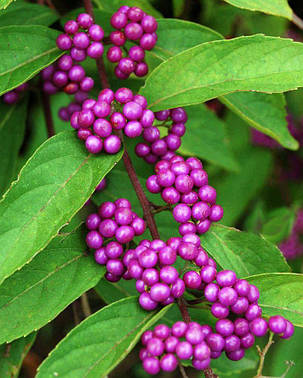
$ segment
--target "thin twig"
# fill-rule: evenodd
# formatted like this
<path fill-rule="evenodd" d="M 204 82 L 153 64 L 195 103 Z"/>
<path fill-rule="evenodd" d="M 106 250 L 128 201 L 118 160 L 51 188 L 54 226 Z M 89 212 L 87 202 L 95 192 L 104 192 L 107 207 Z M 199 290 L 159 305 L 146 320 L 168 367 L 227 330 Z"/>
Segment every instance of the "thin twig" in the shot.
<path fill-rule="evenodd" d="M 74 301 L 72 304 L 72 308 L 74 320 L 74 322 L 76 326 L 80 323 L 80 319 L 78 313 L 78 308 L 77 301 Z"/>
<path fill-rule="evenodd" d="M 150 207 L 149 202 L 145 194 L 137 176 L 131 160 L 125 146 L 125 150 L 123 156 L 123 161 L 128 174 L 134 188 L 139 201 L 140 201 L 147 224 L 153 239 L 158 239 L 160 238 L 158 230 L 152 213 Z M 120 138 L 122 138 L 122 134 L 123 133 L 119 132 Z"/>
<path fill-rule="evenodd" d="M 181 362 L 180 363 L 180 360 L 178 364 L 179 368 L 182 378 L 188 378 L 188 377 L 184 368 Z"/>
<path fill-rule="evenodd" d="M 179 309 L 181 313 L 183 319 L 185 323 L 187 323 L 191 322 L 191 319 L 188 311 L 187 308 L 185 300 L 182 296 L 181 298 L 178 298 L 178 301 L 177 301 Z"/>
<path fill-rule="evenodd" d="M 292 15 L 292 21 L 299 29 L 303 30 L 303 20 L 294 13 Z"/>
<path fill-rule="evenodd" d="M 86 316 L 84 317 L 89 317 L 92 313 L 89 302 L 88 298 L 87 293 L 83 293 L 80 298 L 81 302 L 81 306 L 83 313 Z"/>
<path fill-rule="evenodd" d="M 215 374 L 214 374 L 211 368 L 206 368 L 208 369 L 204 369 L 204 372 L 203 370 L 205 377 L 206 378 L 216 378 L 219 376 Z"/>
<path fill-rule="evenodd" d="M 262 372 L 266 355 L 269 349 L 274 342 L 273 339 L 274 334 L 271 331 L 269 337 L 268 341 L 263 350 L 262 351 L 258 345 L 257 347 L 260 358 L 259 366 L 257 372 L 257 376 L 256 374 L 255 378 L 260 377 L 262 377 Z"/>

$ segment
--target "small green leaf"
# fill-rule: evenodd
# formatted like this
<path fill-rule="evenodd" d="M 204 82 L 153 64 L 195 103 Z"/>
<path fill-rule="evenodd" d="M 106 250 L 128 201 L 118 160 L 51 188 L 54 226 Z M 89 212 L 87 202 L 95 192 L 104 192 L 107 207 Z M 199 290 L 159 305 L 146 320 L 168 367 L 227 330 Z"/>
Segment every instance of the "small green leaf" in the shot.
<path fill-rule="evenodd" d="M 261 35 L 254 35 L 225 40 L 207 42 L 187 50 L 171 58 L 157 67 L 148 77 L 144 86 L 139 93 L 146 96 L 151 109 L 155 111 L 200 103 L 235 91 L 254 91 L 270 93 L 280 93 L 303 86 L 303 44 L 280 38 Z"/>
<path fill-rule="evenodd" d="M 27 113 L 26 112 L 27 101 L 22 101 L 21 103 L 14 105 L 7 105 L 1 102 L 0 105 L 0 158 L 1 162 L 0 167 L 0 196 L 5 192 L 15 175 L 18 155 L 23 140 Z"/>
<path fill-rule="evenodd" d="M 35 341 L 36 333 L 33 333 L 25 338 L 23 337 L 15 341 L 10 344 L 4 344 L 0 346 L 0 374 L 1 378 L 17 378 L 19 375 L 19 373 L 23 360 L 27 354 L 31 347 L 34 341 Z"/>
<path fill-rule="evenodd" d="M 264 224 L 261 231 L 262 235 L 271 242 L 276 244 L 280 242 L 288 237 L 292 229 L 295 218 L 295 211 L 291 208 L 284 207 L 282 208 L 278 208 L 274 210 L 267 216 L 267 220 Z"/>
<path fill-rule="evenodd" d="M 104 273 L 104 268 L 95 263 L 94 259 L 84 254 L 87 248 L 85 242 L 85 232 L 79 230 L 67 236 L 57 236 L 44 251 L 35 257 L 32 261 L 3 282 L 0 288 L 0 323 L 4 324 L 8 318 L 10 320 L 0 334 L 0 343 L 9 342 L 19 337 L 27 335 L 34 330 L 39 329 L 53 319 L 67 306 L 83 293 L 96 285 Z"/>
<path fill-rule="evenodd" d="M 39 368 L 37 378 L 49 378 L 54 376 L 54 374 L 60 377 L 85 378 L 105 377 L 133 348 L 139 339 L 141 334 L 163 316 L 171 306 L 167 306 L 158 312 L 147 312 L 140 308 L 137 297 L 128 297 L 105 307 L 85 320 L 71 331 L 57 346 Z"/>
<path fill-rule="evenodd" d="M 287 0 L 265 0 L 267 1 L 259 0 L 223 0 L 232 5 L 243 9 L 247 9 L 253 11 L 259 11 L 264 13 L 282 17 L 284 17 L 290 20 L 292 19 L 292 10 L 289 6 Z"/>
<path fill-rule="evenodd" d="M 63 52 L 56 47 L 56 38 L 59 34 L 59 32 L 44 26 L 39 26 L 27 25 L 21 26 L 5 26 L 0 28 L 0 49 L 1 53 L 0 70 L 0 95 L 27 81 L 37 74 L 41 70 L 57 59 Z"/>
<path fill-rule="evenodd" d="M 47 26 L 55 22 L 58 17 L 55 11 L 48 7 L 37 4 L 33 4 L 22 1 L 14 2 L 7 10 L 2 10 L 0 13 L 0 26 L 21 25 L 43 25 Z"/>
<path fill-rule="evenodd" d="M 87 152 L 83 144 L 75 136 L 73 130 L 59 134 L 42 144 L 22 169 L 17 180 L 6 193 L 0 203 L 0 244 L 2 250 L 0 256 L 0 282 L 20 268 L 44 248 L 57 233 L 61 227 L 69 221 L 72 217 L 83 205 L 93 192 L 98 183 L 113 167 L 122 156 L 122 151 L 115 155 L 105 155 L 93 156 Z"/>
<path fill-rule="evenodd" d="M 188 114 L 187 129 L 185 134 L 182 138 L 182 144 L 179 150 L 182 154 L 190 156 L 194 155 L 202 159 L 204 159 L 220 167 L 230 170 L 237 171 L 239 168 L 238 164 L 234 157 L 229 144 L 225 123 L 218 118 L 214 113 L 207 109 L 205 105 L 198 105 L 185 108 Z"/>
<path fill-rule="evenodd" d="M 249 282 L 255 285 L 260 289 L 260 295 L 259 304 L 263 310 L 262 314 L 266 316 L 281 315 L 290 321 L 296 326 L 303 327 L 303 274 L 289 273 L 271 273 L 267 274 L 263 274 L 252 276 L 247 278 Z"/>
<path fill-rule="evenodd" d="M 298 149 L 299 145 L 297 141 L 290 133 L 287 126 L 286 115 L 287 115 L 285 107 L 286 105 L 284 94 L 277 94 L 273 95 L 267 94 L 250 92 L 244 93 L 236 92 L 219 98 L 223 103 L 242 118 L 249 124 L 258 130 L 277 140 L 283 147 L 293 150 Z"/>
<path fill-rule="evenodd" d="M 288 272 L 290 269 L 278 248 L 273 244 L 261 237 L 252 233 L 245 232 L 232 228 L 220 225 L 212 225 L 211 229 L 201 237 L 201 243 L 203 247 L 216 261 L 223 269 L 233 269 L 240 278 L 255 274 L 267 272 Z"/>

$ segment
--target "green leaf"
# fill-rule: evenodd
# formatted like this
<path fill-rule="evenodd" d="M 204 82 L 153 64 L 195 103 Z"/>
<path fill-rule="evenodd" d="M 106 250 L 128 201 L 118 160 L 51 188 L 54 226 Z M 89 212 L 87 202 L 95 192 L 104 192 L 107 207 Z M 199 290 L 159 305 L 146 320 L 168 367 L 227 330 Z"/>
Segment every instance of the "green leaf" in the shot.
<path fill-rule="evenodd" d="M 147 79 L 144 86 L 139 93 L 146 96 L 151 109 L 154 111 L 200 103 L 235 91 L 254 91 L 270 93 L 278 93 L 294 89 L 303 86 L 303 44 L 280 38 L 261 35 L 252 35 L 254 36 L 241 37 L 229 40 L 223 40 L 207 42 L 187 50 L 171 58 L 156 68 Z"/>
<path fill-rule="evenodd" d="M 110 282 L 103 277 L 99 282 L 94 288 L 99 296 L 103 299 L 105 303 L 109 304 L 117 301 L 123 298 L 132 296 L 138 293 L 135 287 L 135 284 L 133 280 L 120 280 L 119 282 L 113 283 Z"/>
<path fill-rule="evenodd" d="M 171 306 L 167 306 L 157 313 L 155 312 L 147 312 L 140 308 L 137 302 L 137 297 L 128 297 L 105 307 L 85 320 L 71 331 L 57 346 L 39 368 L 37 378 L 44 378 L 53 377 L 55 372 L 61 377 L 85 378 L 104 377 L 131 351 L 139 339 L 141 334 L 164 315 Z"/>
<path fill-rule="evenodd" d="M 245 150 L 240 153 L 237 160 L 241 162 L 241 166 L 239 172 L 235 173 L 229 173 L 223 176 L 222 175 L 214 180 L 213 184 L 217 191 L 218 202 L 224 209 L 223 223 L 227 225 L 233 225 L 243 213 L 252 199 L 254 198 L 266 182 L 272 170 L 273 162 L 273 157 L 269 150 L 255 149 L 251 148 L 250 150 Z"/>
<path fill-rule="evenodd" d="M 282 94 L 271 95 L 260 93 L 255 93 L 234 93 L 220 98 L 221 101 L 252 126 L 275 139 L 286 148 L 294 149 L 298 149 L 298 143 L 288 131 L 286 119 L 285 100 Z M 171 19 L 160 19 L 158 22 L 158 31 L 157 29 L 158 40 L 156 46 L 149 54 L 156 58 L 162 62 L 181 52 L 205 42 L 220 40 L 224 38 L 222 35 L 208 28 L 195 23 L 181 20 Z"/>
<path fill-rule="evenodd" d="M 302 374 L 303 369 L 302 348 L 303 333 L 303 329 L 296 328 L 294 334 L 290 339 L 286 340 L 280 339 L 275 346 L 272 351 L 273 355 L 269 363 L 265 363 L 265 367 L 266 375 L 277 377 L 282 377 L 286 370 L 287 369 L 288 361 L 293 361 L 294 365 L 290 369 L 284 377 L 291 378 L 300 378 Z"/>
<path fill-rule="evenodd" d="M 271 242 L 276 244 L 280 242 L 288 237 L 292 229 L 295 218 L 295 212 L 293 208 L 281 207 L 283 208 L 278 208 L 272 211 L 268 216 L 268 220 L 264 224 L 261 231 L 262 235 Z"/>
<path fill-rule="evenodd" d="M 21 103 L 14 105 L 7 105 L 1 102 L 0 105 L 0 158 L 1 162 L 0 167 L 0 196 L 5 192 L 15 175 L 18 155 L 24 137 L 25 123 L 27 114 L 26 111 L 27 101 L 22 101 Z"/>
<path fill-rule="evenodd" d="M 250 370 L 254 370 L 257 368 L 258 360 L 257 350 L 254 348 L 245 351 L 245 357 L 239 361 L 231 361 L 226 357 L 225 353 L 221 355 L 219 359 L 212 360 L 211 365 L 213 371 L 221 377 L 236 377 L 237 374 Z M 249 376 L 251 375 L 246 375 Z"/>
<path fill-rule="evenodd" d="M 19 337 L 27 335 L 34 330 L 39 329 L 57 316 L 66 307 L 86 291 L 94 287 L 103 275 L 106 269 L 95 263 L 94 258 L 84 255 L 86 248 L 85 239 L 85 232 L 78 230 L 68 236 L 57 236 L 42 253 L 38 255 L 27 265 L 3 282 L 0 288 L 0 323 L 7 325 L 0 334 L 0 343 L 9 342 Z"/>
<path fill-rule="evenodd" d="M 0 95 L 27 81 L 37 74 L 41 70 L 57 59 L 63 52 L 56 47 L 56 39 L 59 34 L 59 32 L 44 26 L 35 26 L 29 25 L 21 26 L 6 26 L 0 28 L 0 49 L 1 53 L 0 72 Z"/>
<path fill-rule="evenodd" d="M 161 13 L 156 10 L 149 2 L 148 0 L 112 0 L 109 2 L 105 0 L 94 0 L 94 2 L 100 9 L 111 12 L 112 13 L 117 11 L 121 6 L 126 5 L 133 7 L 134 6 L 141 8 L 143 11 L 157 18 L 162 17 Z"/>
<path fill-rule="evenodd" d="M 67 131 L 59 134 L 45 142 L 28 161 L 19 174 L 18 181 L 14 182 L 10 189 L 5 195 L 0 203 L 0 244 L 2 250 L 0 256 L 0 282 L 28 262 L 49 243 L 63 225 L 69 221 L 72 217 L 83 205 L 90 196 L 99 182 L 113 167 L 122 155 L 122 151 L 115 155 L 105 155 L 93 156 L 87 152 L 82 142 L 77 139 L 73 131 Z"/>
<path fill-rule="evenodd" d="M 236 229 L 220 225 L 212 225 L 211 229 L 204 235 L 200 237 L 202 246 L 216 261 L 223 269 L 233 269 L 240 278 L 250 275 L 268 272 L 288 272 L 290 269 L 281 253 L 277 247 L 265 239 L 255 234 L 241 231 Z"/>
<path fill-rule="evenodd" d="M 265 0 L 267 1 L 259 0 L 223 0 L 232 5 L 243 9 L 247 9 L 253 11 L 259 11 L 264 13 L 282 17 L 284 17 L 290 20 L 292 19 L 292 11 L 288 4 L 287 0 Z"/>
<path fill-rule="evenodd" d="M 0 0 L 0 10 L 3 9 L 7 8 L 11 2 L 16 0 Z"/>
<path fill-rule="evenodd" d="M 286 115 L 287 115 L 285 107 L 286 105 L 284 94 L 278 94 L 272 95 L 252 92 L 244 93 L 232 93 L 223 97 L 220 97 L 220 101 L 224 103 L 228 107 L 242 118 L 249 124 L 258 130 L 268 135 L 278 141 L 283 147 L 294 150 L 299 149 L 299 145 L 297 141 L 290 133 L 287 126 Z"/>
<path fill-rule="evenodd" d="M 177 54 L 202 43 L 216 40 L 223 39 L 223 36 L 209 28 L 196 23 L 182 20 L 165 18 L 157 20 L 158 24 L 157 34 L 158 38 L 157 43 L 153 49 L 147 54 L 153 56 L 162 61 L 164 61 Z"/>
<path fill-rule="evenodd" d="M 226 124 L 218 118 L 213 112 L 208 109 L 204 104 L 193 106 L 186 108 L 188 117 L 186 134 L 182 137 L 182 144 L 179 150 L 182 154 L 190 156 L 194 155 L 198 157 L 228 170 L 238 171 L 239 167 L 238 164 L 234 157 L 230 147 L 228 137 L 226 131 Z"/>
<path fill-rule="evenodd" d="M 43 25 L 47 26 L 55 22 L 58 17 L 54 11 L 48 7 L 36 4 L 33 4 L 18 0 L 18 2 L 14 3 L 6 10 L 2 10 L 0 13 L 0 26 L 19 25 Z"/>
<path fill-rule="evenodd" d="M 303 274 L 289 273 L 271 273 L 269 274 L 263 274 L 252 276 L 247 278 L 249 282 L 257 286 L 260 291 L 260 295 L 259 304 L 263 310 L 262 314 L 268 317 L 275 315 L 282 315 L 290 321 L 296 326 L 303 327 Z"/>
<path fill-rule="evenodd" d="M 17 378 L 24 358 L 25 358 L 33 343 L 35 341 L 36 333 L 33 333 L 25 338 L 23 337 L 15 341 L 10 344 L 4 344 L 0 346 L 0 374 L 1 378 Z M 5 323 L 8 324 L 8 322 Z"/>

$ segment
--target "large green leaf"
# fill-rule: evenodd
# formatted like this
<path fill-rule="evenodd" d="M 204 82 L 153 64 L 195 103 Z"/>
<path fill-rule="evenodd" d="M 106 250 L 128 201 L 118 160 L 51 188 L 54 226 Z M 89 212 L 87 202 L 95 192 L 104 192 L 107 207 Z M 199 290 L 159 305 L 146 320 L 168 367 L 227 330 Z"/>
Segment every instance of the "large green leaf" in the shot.
<path fill-rule="evenodd" d="M 164 61 L 173 56 L 183 51 L 200 44 L 206 42 L 218 40 L 224 38 L 219 33 L 209 28 L 196 23 L 182 20 L 165 18 L 157 20 L 158 24 L 157 34 L 158 38 L 157 43 L 153 49 L 147 54 L 153 56 L 162 61 Z"/>
<path fill-rule="evenodd" d="M 137 297 L 128 297 L 105 307 L 85 320 L 71 331 L 57 346 L 39 368 L 37 378 L 44 378 L 53 377 L 55 371 L 60 377 L 85 378 L 104 377 L 130 352 L 137 342 L 141 334 L 166 313 L 170 306 L 167 306 L 159 312 L 147 312 L 140 308 L 137 302 Z"/>
<path fill-rule="evenodd" d="M 259 0 L 223 0 L 232 5 L 243 9 L 247 9 L 253 11 L 258 11 L 272 15 L 284 17 L 290 20 L 292 19 L 292 11 L 288 4 L 287 0 L 265 0 L 267 1 Z"/>
<path fill-rule="evenodd" d="M 280 38 L 261 35 L 255 35 L 226 40 L 207 42 L 187 50 L 171 58 L 156 68 L 147 79 L 145 85 L 140 91 L 142 95 L 146 96 L 151 109 L 155 111 L 180 106 L 195 104 L 236 91 L 254 91 L 270 93 L 278 93 L 294 89 L 303 86 L 303 44 Z"/>
<path fill-rule="evenodd" d="M 1 102 L 0 105 L 0 158 L 1 162 L 0 167 L 0 196 L 4 193 L 13 178 L 15 174 L 18 154 L 23 141 L 26 117 L 27 116 L 26 109 L 27 101 L 23 101 L 16 105 L 7 105 Z"/>
<path fill-rule="evenodd" d="M 239 172 L 226 174 L 215 179 L 212 185 L 216 188 L 218 195 L 218 202 L 224 209 L 223 223 L 227 225 L 233 225 L 243 213 L 252 199 L 256 196 L 267 180 L 271 172 L 273 163 L 273 158 L 270 151 L 252 148 L 249 150 L 245 150 L 240 153 L 237 160 L 241 163 Z"/>
<path fill-rule="evenodd" d="M 6 193 L 0 203 L 0 243 L 1 247 L 0 262 L 0 282 L 28 262 L 49 243 L 63 225 L 69 221 L 72 217 L 83 205 L 90 196 L 99 182 L 113 167 L 122 155 L 122 151 L 115 155 L 104 155 L 94 156 L 88 153 L 82 142 L 77 139 L 73 131 L 67 131 L 59 134 L 42 144 L 22 169 L 17 180 Z"/>
<path fill-rule="evenodd" d="M 123 298 L 132 296 L 138 293 L 136 289 L 134 280 L 120 280 L 119 282 L 113 283 L 110 282 L 103 277 L 99 282 L 94 288 L 99 296 L 103 299 L 105 303 L 109 304 L 117 301 Z"/>
<path fill-rule="evenodd" d="M 0 10 L 3 9 L 7 8 L 9 4 L 13 1 L 15 0 L 0 0 Z"/>
<path fill-rule="evenodd" d="M 18 0 L 18 1 L 14 3 L 6 10 L 2 10 L 0 13 L 0 26 L 19 25 L 51 25 L 58 17 L 56 14 L 56 12 L 48 7 L 37 4 L 33 4 Z"/>
<path fill-rule="evenodd" d="M 219 375 L 219 377 L 230 377 L 235 378 L 238 374 L 246 372 L 249 370 L 256 370 L 258 363 L 258 356 L 256 348 L 251 348 L 245 351 L 245 355 L 244 358 L 238 361 L 231 361 L 226 357 L 225 353 L 221 355 L 219 359 L 212 360 L 211 365 L 212 369 L 214 373 Z M 248 374 L 247 377 L 251 377 Z"/>
<path fill-rule="evenodd" d="M 221 101 L 252 126 L 275 139 L 286 148 L 294 149 L 298 149 L 298 142 L 292 137 L 287 128 L 285 105 L 285 97 L 281 94 L 276 94 L 272 95 L 260 93 L 245 93 L 235 93 L 220 97 Z M 160 63 L 185 50 L 205 42 L 224 39 L 224 37 L 211 29 L 198 24 L 186 21 L 173 19 L 160 19 L 158 22 L 158 31 L 157 29 L 158 40 L 154 49 L 149 53 Z"/>
<path fill-rule="evenodd" d="M 272 273 L 268 274 L 262 274 L 246 278 L 252 283 L 258 287 L 260 291 L 259 305 L 262 307 L 263 313 L 266 316 L 281 315 L 288 319 L 296 326 L 303 327 L 303 274 L 289 273 Z"/>
<path fill-rule="evenodd" d="M 83 254 L 87 248 L 85 244 L 85 233 L 79 230 L 67 236 L 57 236 L 44 251 L 35 257 L 32 261 L 3 282 L 0 288 L 0 324 L 6 324 L 0 334 L 0 343 L 9 342 L 19 337 L 28 335 L 32 331 L 40 328 L 57 316 L 61 311 L 83 293 L 96 285 L 104 273 L 104 268 L 95 263 L 94 259 Z"/>
<path fill-rule="evenodd" d="M 0 346 L 0 374 L 1 378 L 17 378 L 19 374 L 19 371 L 21 367 L 23 360 L 27 354 L 31 347 L 36 337 L 36 332 L 29 335 L 30 336 L 19 338 L 21 339 L 16 340 L 10 344 L 4 344 Z"/>
<path fill-rule="evenodd" d="M 179 150 L 182 154 L 191 156 L 194 155 L 202 159 L 204 159 L 214 164 L 227 170 L 232 170 L 237 171 L 239 167 L 237 162 L 234 157 L 230 147 L 226 131 L 226 124 L 218 118 L 213 112 L 208 109 L 202 104 L 186 108 L 187 114 L 188 114 L 187 129 L 185 134 L 182 138 L 182 144 Z"/>
<path fill-rule="evenodd" d="M 0 95 L 27 81 L 35 75 L 42 69 L 57 59 L 63 52 L 56 47 L 56 38 L 59 32 L 44 26 L 35 26 L 29 25 L 21 26 L 5 26 L 0 28 L 0 49 L 1 53 L 0 70 Z"/>
<path fill-rule="evenodd" d="M 294 365 L 290 369 L 284 377 L 291 378 L 299 378 L 302 376 L 303 366 L 302 351 L 303 329 L 299 328 L 296 328 L 294 334 L 290 339 L 286 340 L 281 339 L 271 350 L 273 354 L 271 360 L 267 363 L 265 363 L 265 374 L 271 376 L 278 377 L 282 377 L 286 370 L 289 361 L 293 361 Z"/>
<path fill-rule="evenodd" d="M 244 93 L 236 92 L 225 96 L 220 97 L 220 101 L 222 102 L 242 118 L 249 124 L 258 130 L 268 135 L 277 140 L 280 144 L 286 148 L 294 150 L 298 149 L 299 145 L 297 141 L 290 133 L 287 127 L 286 115 L 287 115 L 285 107 L 286 105 L 284 94 L 271 94 L 250 92 Z"/>
<path fill-rule="evenodd" d="M 216 261 L 223 269 L 230 269 L 235 271 L 240 278 L 250 275 L 268 272 L 288 272 L 290 269 L 281 253 L 277 247 L 265 239 L 255 234 L 220 225 L 212 225 L 211 229 L 201 237 L 201 243 L 203 247 Z"/>

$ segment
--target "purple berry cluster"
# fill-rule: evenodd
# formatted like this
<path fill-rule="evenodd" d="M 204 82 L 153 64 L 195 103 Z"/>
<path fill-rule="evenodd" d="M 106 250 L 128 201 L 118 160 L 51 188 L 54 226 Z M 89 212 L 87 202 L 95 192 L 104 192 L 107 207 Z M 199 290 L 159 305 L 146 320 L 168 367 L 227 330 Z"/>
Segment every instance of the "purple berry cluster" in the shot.
<path fill-rule="evenodd" d="M 293 328 L 292 324 L 280 316 L 272 316 L 267 323 L 264 319 L 260 318 L 250 324 L 244 319 L 238 319 L 233 322 L 227 319 L 221 319 L 216 324 L 215 333 L 209 325 L 201 325 L 195 322 L 186 323 L 182 321 L 178 321 L 170 328 L 164 324 L 157 325 L 153 331 L 149 330 L 143 333 L 141 339 L 143 347 L 140 351 L 139 355 L 144 369 L 148 374 L 155 375 L 161 371 L 170 372 L 174 371 L 178 365 L 178 360 L 191 360 L 192 366 L 197 370 L 203 370 L 209 367 L 212 359 L 217 359 L 224 351 L 228 359 L 233 361 L 237 361 L 243 358 L 245 354 L 245 350 L 254 344 L 254 334 L 257 336 L 265 335 L 268 329 L 274 333 L 278 334 L 283 338 L 289 338 L 293 333 Z"/>
<path fill-rule="evenodd" d="M 151 241 L 147 240 L 142 240 L 136 248 L 128 250 L 125 255 L 124 260 L 128 273 L 129 277 L 136 280 L 136 289 L 140 294 L 139 299 L 139 303 L 142 308 L 148 311 L 154 310 L 159 305 L 165 306 L 173 302 L 177 298 L 181 297 L 184 293 L 185 287 L 183 280 L 179 276 L 179 274 L 176 268 L 172 266 L 176 260 L 177 256 L 176 244 L 170 241 L 166 242 L 156 239 Z"/>
<path fill-rule="evenodd" d="M 303 234 L 303 211 L 301 208 L 297 213 L 295 222 L 294 223 L 293 227 L 290 234 L 286 240 L 282 241 L 279 245 L 279 247 L 283 254 L 285 258 L 290 260 L 298 257 L 302 255 L 303 253 L 303 244 L 301 239 Z"/>
<path fill-rule="evenodd" d="M 20 98 L 20 94 L 28 89 L 28 83 L 23 83 L 14 89 L 10 91 L 5 93 L 2 97 L 3 98 L 3 102 L 9 105 L 12 105 L 18 102 Z"/>
<path fill-rule="evenodd" d="M 41 72 L 41 76 L 43 81 L 43 89 L 46 94 L 52 95 L 60 91 L 64 91 L 65 93 L 70 95 L 75 94 L 80 91 L 85 92 L 89 92 L 93 88 L 94 84 L 94 80 L 90 77 L 86 76 L 84 68 L 80 65 L 75 63 L 71 56 L 67 54 L 64 54 L 54 63 L 46 68 Z"/>
<path fill-rule="evenodd" d="M 56 42 L 58 48 L 64 51 L 69 51 L 71 59 L 74 61 L 79 62 L 83 61 L 87 56 L 96 59 L 102 56 L 104 49 L 102 42 L 104 35 L 104 31 L 99 25 L 95 24 L 91 16 L 85 12 L 78 15 L 76 20 L 67 21 L 64 26 L 65 33 L 60 34 L 57 38 Z"/>
<path fill-rule="evenodd" d="M 89 231 L 86 237 L 86 243 L 88 247 L 95 250 L 95 258 L 96 262 L 102 265 L 106 265 L 107 272 L 106 277 L 109 281 L 114 282 L 118 281 L 123 276 L 127 279 L 124 275 L 126 271 L 124 259 L 124 251 L 123 246 L 131 242 L 135 236 L 139 236 L 144 233 L 146 226 L 144 220 L 131 210 L 131 204 L 127 199 L 121 198 L 113 202 L 103 202 L 98 209 L 98 213 L 94 213 L 89 215 L 86 220 L 86 226 Z M 103 186 L 102 181 L 99 185 Z"/>
<path fill-rule="evenodd" d="M 110 33 L 110 41 L 114 45 L 108 49 L 107 56 L 108 60 L 113 63 L 117 63 L 115 70 L 115 75 L 120 79 L 126 79 L 133 73 L 139 77 L 145 76 L 148 72 L 148 66 L 144 60 L 145 56 L 145 50 L 151 50 L 155 45 L 157 41 L 157 34 L 156 36 L 157 24 L 155 18 L 145 13 L 138 7 L 121 6 L 117 12 L 112 15 L 111 20 L 111 24 L 116 30 Z M 136 43 L 136 44 L 127 50 L 125 43 L 129 41 Z M 126 55 L 122 53 L 126 50 Z"/>
<path fill-rule="evenodd" d="M 144 143 L 138 143 L 135 149 L 137 156 L 144 158 L 145 161 L 150 164 L 155 164 L 159 159 L 168 160 L 175 156 L 175 152 L 181 145 L 181 138 L 185 133 L 186 129 L 185 124 L 187 120 L 187 114 L 183 108 L 173 108 L 175 109 L 166 110 L 155 113 L 155 118 L 162 122 L 157 125 L 167 129 L 167 135 L 161 138 L 160 137 L 160 131 L 156 125 L 151 125 L 144 130 L 143 135 Z"/>
<path fill-rule="evenodd" d="M 113 133 L 121 129 L 127 137 L 132 138 L 138 137 L 142 133 L 143 129 L 148 127 L 154 122 L 154 116 L 153 112 L 147 109 L 147 101 L 142 95 L 134 95 L 130 89 L 126 88 L 121 88 L 114 92 L 109 89 L 102 90 L 98 96 L 98 100 L 88 99 L 83 102 L 81 110 L 73 113 L 70 120 L 72 127 L 78 130 L 78 138 L 85 140 L 86 149 L 92 153 L 98 153 L 103 150 L 107 153 L 112 154 L 117 153 L 121 147 L 121 142 L 118 136 Z"/>
<path fill-rule="evenodd" d="M 191 157 L 185 160 L 180 156 L 175 156 L 168 160 L 161 160 L 155 164 L 155 170 L 156 174 L 151 176 L 147 179 L 146 186 L 151 193 L 161 193 L 162 198 L 167 204 L 176 205 L 173 210 L 173 215 L 175 220 L 180 224 L 179 231 L 182 236 L 188 233 L 195 233 L 202 234 L 208 231 L 212 222 L 216 222 L 222 219 L 223 215 L 223 210 L 221 206 L 216 204 L 216 190 L 208 184 L 208 176 L 203 167 L 202 163 L 197 158 Z"/>

